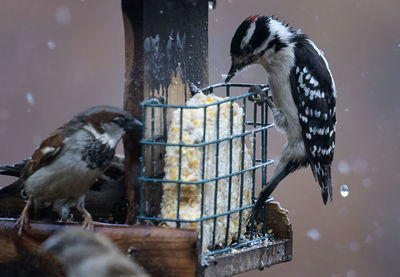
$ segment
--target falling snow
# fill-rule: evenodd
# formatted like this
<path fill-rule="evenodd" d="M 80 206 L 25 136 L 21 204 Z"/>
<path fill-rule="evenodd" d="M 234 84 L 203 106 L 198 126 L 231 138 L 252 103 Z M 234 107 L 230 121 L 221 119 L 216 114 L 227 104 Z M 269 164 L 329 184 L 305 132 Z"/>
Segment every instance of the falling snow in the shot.
<path fill-rule="evenodd" d="M 385 232 L 383 228 L 379 226 L 380 227 L 376 227 L 374 231 L 375 235 L 379 237 L 383 237 L 385 233 Z"/>
<path fill-rule="evenodd" d="M 319 230 L 315 228 L 313 228 L 307 231 L 307 236 L 313 240 L 316 241 L 320 240 L 321 236 Z"/>
<path fill-rule="evenodd" d="M 361 158 L 359 158 L 351 162 L 351 168 L 354 173 L 361 177 L 365 176 L 368 173 L 369 169 L 368 162 L 365 160 Z"/>
<path fill-rule="evenodd" d="M 339 171 L 342 175 L 346 175 L 349 174 L 351 169 L 349 163 L 346 161 L 342 160 L 338 162 L 337 167 Z"/>
<path fill-rule="evenodd" d="M 33 106 L 35 104 L 35 100 L 31 92 L 27 92 L 26 95 L 27 103 L 28 101 L 29 105 Z"/>
<path fill-rule="evenodd" d="M 49 40 L 48 43 L 48 47 L 50 50 L 54 50 L 56 47 L 56 45 L 54 41 L 53 40 Z"/>
<path fill-rule="evenodd" d="M 354 270 L 348 270 L 346 273 L 346 277 L 357 277 L 357 272 Z"/>
<path fill-rule="evenodd" d="M 362 186 L 365 188 L 369 188 L 371 187 L 373 183 L 371 179 L 372 178 L 366 177 L 368 178 L 364 178 L 362 181 Z"/>
<path fill-rule="evenodd" d="M 68 7 L 64 6 L 58 6 L 56 9 L 55 14 L 55 18 L 57 22 L 58 23 L 64 25 L 69 23 L 71 19 L 71 15 L 70 10 Z"/>
<path fill-rule="evenodd" d="M 354 252 L 358 252 L 359 251 L 361 247 L 360 243 L 356 241 L 352 241 L 349 245 L 349 249 Z"/>
<path fill-rule="evenodd" d="M 229 76 L 226 74 L 221 74 L 221 78 L 224 80 Z"/>
<path fill-rule="evenodd" d="M 365 239 L 365 243 L 368 244 L 372 244 L 373 241 L 372 236 L 368 234 Z"/>

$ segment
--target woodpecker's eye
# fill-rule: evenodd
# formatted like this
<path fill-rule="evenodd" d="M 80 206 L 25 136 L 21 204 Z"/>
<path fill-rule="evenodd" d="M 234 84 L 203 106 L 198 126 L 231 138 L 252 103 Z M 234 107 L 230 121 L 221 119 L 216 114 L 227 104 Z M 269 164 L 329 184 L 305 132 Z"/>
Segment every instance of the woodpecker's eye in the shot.
<path fill-rule="evenodd" d="M 243 55 L 247 55 L 251 53 L 252 51 L 252 46 L 249 44 L 247 44 L 243 49 L 242 51 Z"/>

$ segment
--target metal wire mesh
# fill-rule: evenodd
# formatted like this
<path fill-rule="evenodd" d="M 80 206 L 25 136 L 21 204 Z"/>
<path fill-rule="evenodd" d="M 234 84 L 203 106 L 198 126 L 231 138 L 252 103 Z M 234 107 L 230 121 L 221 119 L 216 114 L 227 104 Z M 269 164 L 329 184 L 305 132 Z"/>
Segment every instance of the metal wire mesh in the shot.
<path fill-rule="evenodd" d="M 265 209 L 263 213 L 264 222 L 261 229 L 256 230 L 253 222 L 244 222 L 243 214 L 251 211 L 256 199 L 256 184 L 267 185 L 267 166 L 274 162 L 267 158 L 267 141 L 268 129 L 274 126 L 268 120 L 268 109 L 265 103 L 259 105 L 248 100 L 249 96 L 255 96 L 255 91 L 247 91 L 253 84 L 232 84 L 221 83 L 201 89 L 204 94 L 213 94 L 224 97 L 217 101 L 195 106 L 185 106 L 164 104 L 162 99 L 152 99 L 142 102 L 144 127 L 143 129 L 140 186 L 140 210 L 138 219 L 142 221 L 150 221 L 157 224 L 161 222 L 175 223 L 176 227 L 198 226 L 202 245 L 205 237 L 205 232 L 212 232 L 212 239 L 208 242 L 206 256 L 244 246 L 267 237 L 266 222 L 267 218 Z M 186 111 L 196 111 L 203 112 L 203 131 L 202 140 L 191 143 L 185 143 L 182 139 L 183 122 Z M 183 186 L 191 186 L 198 186 L 201 191 L 200 198 L 199 217 L 191 219 L 181 219 L 181 203 Z M 182 152 L 192 148 L 201 151 L 201 178 L 197 180 L 182 180 Z M 163 198 L 157 195 L 161 193 L 162 184 L 176 184 L 176 208 L 175 217 L 160 217 L 160 204 Z M 179 151 L 177 174 L 177 178 L 165 179 L 163 158 L 167 147 L 177 147 Z M 231 202 L 231 197 L 224 199 L 219 198 L 218 189 L 223 179 L 228 185 L 228 196 L 232 191 L 233 178 L 240 180 L 239 207 L 234 207 Z M 167 122 L 172 113 L 178 111 L 179 117 L 179 142 L 171 142 L 167 140 L 168 131 Z M 220 137 L 220 130 L 221 106 L 229 103 L 229 116 L 230 122 L 228 136 Z M 212 107 L 216 107 L 215 121 L 216 119 L 215 138 L 208 140 L 206 136 L 207 120 L 207 111 Z M 206 149 L 212 145 L 215 149 L 215 167 L 213 176 L 205 177 L 206 159 Z M 243 110 L 241 124 L 241 132 L 233 133 L 234 102 L 238 104 Z M 251 204 L 243 205 L 244 194 L 249 192 L 244 191 L 244 174 L 251 174 Z M 241 153 L 239 171 L 233 168 L 233 153 L 232 149 L 236 141 L 240 141 Z M 216 243 L 216 227 L 220 218 L 224 218 L 225 226 L 225 238 L 223 242 Z M 231 222 L 234 215 L 238 214 L 238 221 L 236 233 L 236 238 L 229 238 Z M 223 143 L 228 144 L 230 150 L 227 158 L 221 161 L 221 147 Z M 213 187 L 214 194 L 213 199 L 205 199 L 205 184 Z M 206 214 L 204 210 L 205 201 L 214 201 L 212 214 Z M 245 166 L 245 150 L 250 147 L 251 166 Z M 217 206 L 218 201 L 228 201 L 226 211 L 218 211 Z M 228 163 L 229 170 L 226 174 L 219 175 L 221 163 Z M 204 228 L 206 222 L 212 225 L 211 229 Z M 265 90 L 269 90 L 266 85 L 258 85 Z"/>

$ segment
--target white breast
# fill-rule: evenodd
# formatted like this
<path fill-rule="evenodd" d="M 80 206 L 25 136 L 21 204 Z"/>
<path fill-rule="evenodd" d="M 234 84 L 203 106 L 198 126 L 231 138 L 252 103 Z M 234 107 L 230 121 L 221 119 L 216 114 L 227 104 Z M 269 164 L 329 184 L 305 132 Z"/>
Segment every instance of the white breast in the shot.
<path fill-rule="evenodd" d="M 88 191 L 90 187 L 101 174 L 100 170 L 93 170 L 88 168 L 86 162 L 82 160 L 78 149 L 63 149 L 61 153 L 48 165 L 41 168 L 27 178 L 24 184 L 26 194 L 33 197 L 36 201 L 53 201 L 60 198 L 78 198 Z"/>
<path fill-rule="evenodd" d="M 296 106 L 292 95 L 289 77 L 291 68 L 293 67 L 293 47 L 290 45 L 277 53 L 269 53 L 268 50 L 260 60 L 260 64 L 264 67 L 268 74 L 268 81 L 271 91 L 273 100 L 277 108 L 281 110 L 285 114 L 288 124 L 284 131 L 287 137 L 288 144 L 295 143 L 302 140 L 301 128 L 298 117 L 298 110 Z"/>

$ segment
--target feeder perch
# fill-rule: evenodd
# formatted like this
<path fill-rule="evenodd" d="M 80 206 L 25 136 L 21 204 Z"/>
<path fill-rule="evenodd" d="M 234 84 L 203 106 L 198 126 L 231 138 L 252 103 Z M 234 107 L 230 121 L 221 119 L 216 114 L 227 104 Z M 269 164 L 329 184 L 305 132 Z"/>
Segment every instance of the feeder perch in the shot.
<path fill-rule="evenodd" d="M 143 138 L 138 144 L 128 136 L 124 137 L 125 158 L 115 160 L 106 175 L 114 177 L 99 179 L 86 198 L 86 207 L 95 219 L 105 224 L 95 226 L 95 230 L 109 237 L 123 252 L 133 256 L 152 276 L 229 276 L 252 270 L 263 269 L 274 264 L 290 261 L 292 257 L 292 229 L 286 211 L 270 198 L 256 222 L 249 222 L 249 216 L 257 194 L 255 189 L 266 184 L 267 168 L 274 162 L 267 158 L 268 130 L 274 126 L 268 122 L 268 111 L 266 103 L 254 103 L 249 100 L 257 95 L 250 88 L 253 84 L 208 84 L 208 10 L 215 7 L 215 1 L 193 0 L 121 0 L 125 37 L 125 50 L 126 76 L 124 99 L 124 108 L 138 118 L 142 118 L 144 123 Z M 0 201 L 0 272 L 8 276 L 64 276 L 61 268 L 56 259 L 40 251 L 40 244 L 52 234 L 66 226 L 77 225 L 56 223 L 55 218 L 47 214 L 39 221 L 33 220 L 28 228 L 19 237 L 14 225 L 25 204 L 18 193 Z M 185 114 L 200 116 L 198 130 L 203 136 L 191 143 L 182 138 L 182 132 L 186 127 Z M 199 157 L 196 165 L 200 178 L 193 180 L 182 178 L 183 163 L 188 158 L 185 149 Z M 184 217 L 185 202 L 182 197 L 188 185 L 198 193 L 198 212 Z M 166 156 L 175 147 L 177 151 L 178 163 L 171 165 Z M 177 141 L 173 141 L 170 128 L 175 123 L 178 133 Z M 173 202 L 171 215 L 165 212 L 167 199 Z M 176 178 L 164 172 L 167 167 L 178 171 Z M 193 102 L 190 86 L 198 95 L 199 103 Z M 177 192 L 166 194 L 167 183 Z M 221 200 L 222 191 L 236 193 L 227 196 Z M 206 173 L 209 163 L 217 167 Z M 268 91 L 268 86 L 260 85 L 263 90 Z M 102 186 L 102 191 L 95 190 L 96 186 Z M 205 99 L 212 99 L 205 103 L 200 103 Z M 192 106 L 184 105 L 191 100 Z"/>

